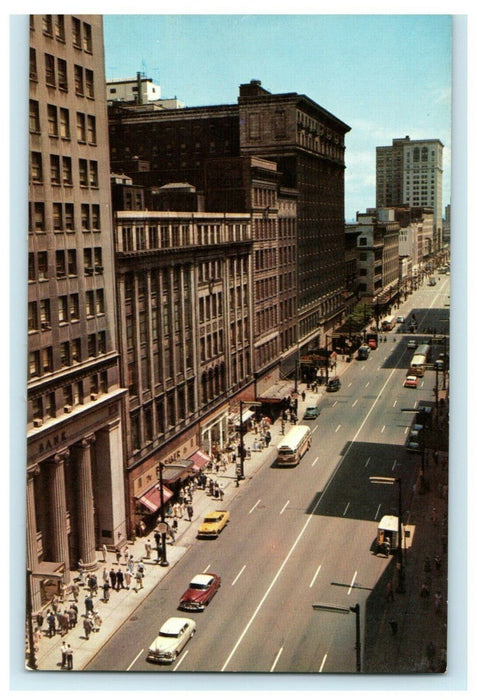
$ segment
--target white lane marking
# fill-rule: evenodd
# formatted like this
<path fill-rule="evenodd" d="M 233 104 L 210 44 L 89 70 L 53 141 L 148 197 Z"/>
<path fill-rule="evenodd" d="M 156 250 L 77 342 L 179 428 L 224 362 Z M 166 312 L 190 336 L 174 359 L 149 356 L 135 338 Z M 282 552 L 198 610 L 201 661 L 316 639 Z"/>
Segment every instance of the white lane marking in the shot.
<path fill-rule="evenodd" d="M 332 405 L 332 407 L 336 406 L 338 402 L 337 399 Z"/>
<path fill-rule="evenodd" d="M 233 586 L 239 578 L 243 572 L 246 567 L 246 565 L 244 565 L 234 580 L 231 585 Z"/>
<path fill-rule="evenodd" d="M 352 405 L 352 407 L 353 407 L 357 404 L 358 400 L 357 398 Z"/>
<path fill-rule="evenodd" d="M 281 647 L 276 657 L 275 658 L 274 662 L 271 667 L 270 672 L 273 672 L 277 664 L 281 654 L 283 650 L 283 647 Z"/>
<path fill-rule="evenodd" d="M 341 424 L 339 424 L 335 430 L 335 433 L 339 431 L 338 430 L 341 428 Z"/>
<path fill-rule="evenodd" d="M 203 568 L 203 573 L 205 573 L 209 570 L 211 565 L 209 564 L 204 570 Z"/>
<path fill-rule="evenodd" d="M 397 400 L 395 400 L 393 404 L 393 408 L 396 406 L 397 402 Z"/>
<path fill-rule="evenodd" d="M 261 499 L 259 499 L 251 509 L 249 512 L 249 514 L 253 512 L 253 511 L 258 505 L 261 501 Z"/>
<path fill-rule="evenodd" d="M 176 671 L 179 667 L 187 655 L 188 654 L 188 650 L 186 650 L 182 655 L 178 662 L 175 666 L 173 670 L 174 671 Z"/>
<path fill-rule="evenodd" d="M 144 647 L 137 655 L 132 662 L 127 668 L 126 671 L 129 671 L 135 663 L 140 656 L 141 656 L 144 651 Z"/>
<path fill-rule="evenodd" d="M 288 505 L 290 501 L 288 500 L 285 504 L 280 512 L 280 516 L 282 514 Z"/>
<path fill-rule="evenodd" d="M 319 672 L 323 672 L 322 671 L 325 665 L 327 658 L 327 654 L 325 654 L 323 658 L 322 662 L 319 669 Z"/>
<path fill-rule="evenodd" d="M 379 504 L 377 510 L 375 514 L 375 518 L 373 519 L 377 520 L 378 519 L 378 515 L 381 508 L 381 504 Z"/>
<path fill-rule="evenodd" d="M 392 467 L 392 471 L 394 471 L 394 470 L 397 465 L 397 460 L 394 460 Z"/>
<path fill-rule="evenodd" d="M 253 613 L 226 660 L 221 669 L 222 673 L 226 669 L 231 660 L 246 634 L 256 618 L 269 594 L 289 560 L 308 526 L 314 518 L 315 512 L 322 499 L 331 485 L 333 478 L 330 478 L 327 483 L 319 499 L 316 503 L 303 526 L 296 539 L 271 582 L 264 595 Z M 389 374 L 386 380 L 351 441 L 343 454 L 339 463 L 335 469 L 332 476 L 338 471 L 339 465 L 346 458 L 372 411 L 381 397 L 388 383 L 396 371 L 395 367 Z M 324 665 L 325 658 L 323 661 L 322 666 Z"/>
<path fill-rule="evenodd" d="M 318 429 L 318 425 L 317 425 L 313 428 L 312 433 L 313 433 Z"/>
<path fill-rule="evenodd" d="M 415 401 L 414 404 L 414 408 L 418 407 L 417 406 L 417 403 L 419 402 Z"/>
<path fill-rule="evenodd" d="M 366 389 L 369 385 L 370 383 L 369 380 L 365 386 Z"/>
<path fill-rule="evenodd" d="M 383 433 L 385 429 L 386 426 L 384 424 L 381 430 L 381 433 Z"/>
<path fill-rule="evenodd" d="M 351 381 L 348 385 L 348 387 L 352 386 L 352 382 Z"/>
<path fill-rule="evenodd" d="M 313 466 L 315 465 L 319 458 L 319 456 L 317 456 L 313 462 L 312 465 Z"/>
<path fill-rule="evenodd" d="M 365 468 L 367 468 L 370 462 L 370 458 L 371 459 L 369 456 L 365 464 Z"/>
<path fill-rule="evenodd" d="M 404 428 L 404 434 L 408 434 L 407 433 L 409 429 L 409 427 L 405 427 L 407 428 Z"/>
<path fill-rule="evenodd" d="M 351 584 L 348 590 L 347 595 L 351 595 L 350 594 L 354 586 L 354 583 L 356 579 L 357 573 L 357 571 L 355 571 Z"/>
<path fill-rule="evenodd" d="M 350 502 L 348 502 L 343 513 L 343 516 L 345 516 L 347 512 L 350 505 Z"/>
<path fill-rule="evenodd" d="M 311 583 L 310 581 L 309 588 L 311 588 L 312 587 L 321 569 L 321 566 L 323 565 L 320 564 L 317 569 L 313 577 Z"/>

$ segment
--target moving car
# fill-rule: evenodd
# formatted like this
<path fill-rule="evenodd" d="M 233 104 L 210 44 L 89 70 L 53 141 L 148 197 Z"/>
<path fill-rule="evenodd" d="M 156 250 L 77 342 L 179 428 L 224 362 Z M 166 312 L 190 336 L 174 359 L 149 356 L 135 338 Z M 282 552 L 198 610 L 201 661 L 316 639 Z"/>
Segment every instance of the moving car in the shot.
<path fill-rule="evenodd" d="M 157 636 L 149 648 L 147 659 L 149 661 L 167 663 L 172 663 L 186 644 L 193 636 L 196 630 L 196 623 L 192 619 L 179 617 L 171 617 L 161 627 Z"/>
<path fill-rule="evenodd" d="M 179 609 L 194 611 L 203 611 L 218 590 L 221 584 L 221 577 L 213 573 L 203 573 L 194 576 L 190 582 L 189 587 L 181 597 L 179 605 Z"/>
<path fill-rule="evenodd" d="M 408 375 L 405 380 L 404 385 L 404 387 L 417 388 L 418 384 L 418 377 L 414 375 Z"/>
<path fill-rule="evenodd" d="M 360 346 L 357 352 L 357 359 L 360 360 L 367 360 L 369 356 L 371 350 L 368 344 L 362 344 L 364 345 Z"/>
<path fill-rule="evenodd" d="M 227 524 L 230 518 L 230 512 L 223 510 L 217 510 L 207 514 L 204 519 L 203 523 L 199 526 L 197 537 L 217 537 Z"/>
<path fill-rule="evenodd" d="M 416 349 L 417 347 L 417 341 L 412 339 L 408 341 L 407 346 L 408 349 Z"/>
<path fill-rule="evenodd" d="M 316 406 L 314 407 L 307 407 L 303 416 L 303 419 L 307 420 L 311 420 L 317 418 L 320 414 L 320 409 Z"/>
<path fill-rule="evenodd" d="M 331 392 L 335 392 L 339 390 L 341 386 L 341 382 L 339 378 L 335 377 L 336 378 L 329 379 L 327 384 L 326 391 Z"/>

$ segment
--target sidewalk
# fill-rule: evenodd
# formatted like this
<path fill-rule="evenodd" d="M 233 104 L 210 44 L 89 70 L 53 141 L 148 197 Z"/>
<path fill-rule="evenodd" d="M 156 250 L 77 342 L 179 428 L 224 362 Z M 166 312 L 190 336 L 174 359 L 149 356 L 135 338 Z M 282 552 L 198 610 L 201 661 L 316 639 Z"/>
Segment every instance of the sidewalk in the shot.
<path fill-rule="evenodd" d="M 194 514 L 191 522 L 185 518 L 179 520 L 175 544 L 167 544 L 167 567 L 156 564 L 156 551 L 152 550 L 151 559 L 146 559 L 145 543 L 149 537 L 141 537 L 127 543 L 128 554 L 133 555 L 135 563 L 142 560 L 145 566 L 145 575 L 143 579 L 143 589 L 136 589 L 134 578 L 130 590 L 110 591 L 109 602 L 102 601 L 102 574 L 104 566 L 109 571 L 112 564 L 116 564 L 115 552 L 108 552 L 104 563 L 102 551 L 97 551 L 98 568 L 95 572 L 98 580 L 98 594 L 93 599 L 95 612 L 99 612 L 102 622 L 100 631 L 91 633 L 87 640 L 83 628 L 85 591 L 80 589 L 78 600 L 78 624 L 62 638 L 58 632 L 51 639 L 47 635 L 47 623 L 44 621 L 36 655 L 37 669 L 42 670 L 68 672 L 61 668 L 61 647 L 64 641 L 73 649 L 74 670 L 83 670 L 107 641 L 128 619 L 174 565 L 184 556 L 195 540 L 198 527 L 205 514 L 217 508 L 226 509 L 240 490 L 236 485 L 235 463 L 231 463 L 224 472 L 210 474 L 219 484 L 224 493 L 223 502 L 210 496 L 203 489 L 196 489 L 193 493 Z M 244 437 L 244 447 L 250 449 L 251 457 L 244 460 L 245 481 L 251 478 L 260 468 L 281 439 L 281 422 L 278 418 L 270 427 L 272 439 L 269 447 L 259 451 L 252 451 L 255 433 L 249 432 Z M 325 390 L 320 386 L 317 393 L 307 390 L 305 384 L 299 384 L 298 417 L 300 421 L 307 406 L 314 406 Z M 60 608 L 68 608 L 74 599 L 69 594 Z M 351 365 L 338 361 L 336 373 L 341 374 L 340 364 L 347 368 Z M 290 429 L 292 423 L 286 422 L 285 433 Z M 300 396 L 304 390 L 307 394 L 304 402 Z"/>

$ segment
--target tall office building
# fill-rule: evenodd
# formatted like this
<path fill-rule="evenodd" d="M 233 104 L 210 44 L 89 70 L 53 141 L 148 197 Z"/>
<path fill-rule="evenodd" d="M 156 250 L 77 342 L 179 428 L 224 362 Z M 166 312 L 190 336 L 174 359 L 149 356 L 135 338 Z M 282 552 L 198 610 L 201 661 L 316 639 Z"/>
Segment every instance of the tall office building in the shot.
<path fill-rule="evenodd" d="M 110 106 L 110 136 L 111 158 L 114 169 L 128 174 L 137 182 L 151 187 L 172 182 L 188 182 L 201 191 L 206 190 L 205 174 L 213 169 L 213 160 L 223 158 L 252 157 L 276 163 L 278 187 L 296 190 L 296 272 L 298 329 L 297 340 L 301 346 L 324 343 L 326 334 L 339 324 L 343 313 L 344 269 L 344 176 L 345 134 L 351 129 L 336 117 L 305 96 L 296 93 L 272 94 L 261 87 L 260 80 L 241 85 L 238 104 L 163 110 L 153 104 L 131 105 L 119 102 Z M 268 211 L 270 220 L 277 215 L 272 205 Z M 205 205 L 210 212 L 218 209 Z"/>
<path fill-rule="evenodd" d="M 32 610 L 38 609 L 54 592 L 51 582 L 70 581 L 70 570 L 81 562 L 86 570 L 97 567 L 95 549 L 102 544 L 116 546 L 126 535 L 121 419 L 122 390 L 119 386 L 110 183 L 102 21 L 100 15 L 39 15 L 30 17 L 29 168 L 28 370 L 27 483 L 27 568 L 31 572 Z"/>
<path fill-rule="evenodd" d="M 413 207 L 432 207 L 434 212 L 433 253 L 442 248 L 442 199 L 443 145 L 438 139 L 411 140 L 408 135 L 404 138 L 393 139 L 392 146 L 380 146 L 376 148 L 376 207 L 397 206 L 404 204 Z"/>

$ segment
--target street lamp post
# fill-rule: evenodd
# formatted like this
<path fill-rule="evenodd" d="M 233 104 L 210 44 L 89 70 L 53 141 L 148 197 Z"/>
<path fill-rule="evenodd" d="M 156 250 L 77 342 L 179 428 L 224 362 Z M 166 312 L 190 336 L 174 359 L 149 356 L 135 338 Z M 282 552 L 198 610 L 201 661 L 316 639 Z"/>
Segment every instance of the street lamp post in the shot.
<path fill-rule="evenodd" d="M 240 406 L 239 435 L 240 433 L 239 453 L 239 457 L 240 457 L 238 470 L 236 471 L 237 475 L 237 487 L 239 480 L 244 479 L 244 461 L 245 457 L 244 436 L 243 411 L 243 406 L 257 406 L 256 402 L 244 401 L 240 400 L 239 404 Z"/>
<path fill-rule="evenodd" d="M 398 568 L 398 581 L 397 592 L 401 593 L 405 593 L 404 579 L 403 558 L 402 535 L 402 500 L 401 477 L 396 477 L 371 476 L 369 478 L 370 482 L 375 484 L 398 485 Z"/>
<path fill-rule="evenodd" d="M 361 645 L 360 622 L 360 607 L 358 603 L 354 606 L 346 607 L 323 604 L 312 604 L 313 609 L 343 614 L 348 614 L 351 612 L 355 613 L 356 617 L 355 635 L 356 663 L 356 670 L 359 674 L 361 671 Z"/>
<path fill-rule="evenodd" d="M 167 560 L 166 543 L 166 532 L 167 528 L 165 520 L 164 503 L 163 480 L 163 470 L 164 464 L 160 461 L 156 469 L 159 480 L 160 498 L 160 508 L 161 526 L 160 531 L 162 542 L 162 558 L 160 562 L 160 566 L 166 567 L 170 565 Z M 159 562 L 159 548 L 158 546 L 157 557 Z"/>

